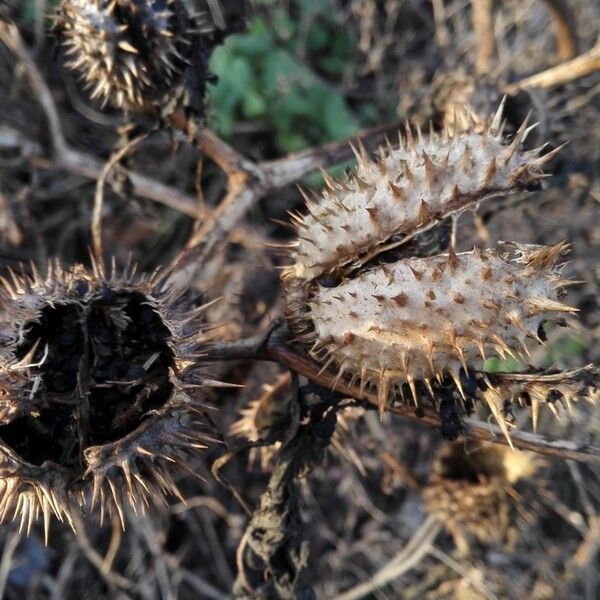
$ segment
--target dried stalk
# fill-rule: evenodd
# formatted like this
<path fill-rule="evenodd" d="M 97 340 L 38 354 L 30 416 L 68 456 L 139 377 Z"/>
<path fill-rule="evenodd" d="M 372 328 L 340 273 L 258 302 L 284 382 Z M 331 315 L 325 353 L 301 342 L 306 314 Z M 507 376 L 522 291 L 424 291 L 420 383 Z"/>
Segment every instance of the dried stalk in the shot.
<path fill-rule="evenodd" d="M 358 386 L 350 387 L 343 381 L 314 362 L 290 343 L 289 333 L 285 326 L 276 325 L 267 335 L 263 334 L 229 343 L 221 343 L 212 345 L 200 360 L 207 361 L 230 360 L 272 360 L 307 378 L 326 389 L 330 389 L 348 397 L 367 402 L 374 409 L 378 407 L 377 395 L 365 390 L 360 390 Z M 600 447 L 558 439 L 554 439 L 538 434 L 513 429 L 510 433 L 510 440 L 515 448 L 531 451 L 549 457 L 594 463 L 600 462 Z M 508 445 L 508 440 L 500 427 L 471 418 L 466 418 L 463 422 L 463 435 L 468 439 Z M 423 406 L 418 408 L 411 403 L 401 403 L 387 408 L 392 413 L 437 428 L 441 428 L 441 418 L 433 408 Z M 503 375 L 487 375 L 490 380 L 499 384 Z"/>
<path fill-rule="evenodd" d="M 600 41 L 591 50 L 577 57 L 546 70 L 523 79 L 515 83 L 505 86 L 503 91 L 508 94 L 513 94 L 520 90 L 535 88 L 547 88 L 565 84 L 578 79 L 582 78 L 600 70 Z"/>
<path fill-rule="evenodd" d="M 493 58 L 496 50 L 496 42 L 494 33 L 493 16 L 493 0 L 471 0 L 472 16 L 472 23 L 475 35 L 476 56 L 475 59 L 475 68 L 477 75 L 485 75 L 491 70 Z"/>
<path fill-rule="evenodd" d="M 33 166 L 50 170 L 61 169 L 73 174 L 98 181 L 105 164 L 93 156 L 73 149 L 66 141 L 57 108 L 49 88 L 39 70 L 15 25 L 0 20 L 0 39 L 15 55 L 23 67 L 31 88 L 45 115 L 49 130 L 52 155 L 50 160 L 44 159 L 43 149 L 31 142 L 27 146 L 37 151 L 28 158 Z M 135 193 L 140 196 L 159 203 L 194 218 L 199 218 L 198 205 L 195 198 L 163 183 L 135 172 L 130 172 L 129 179 Z"/>
<path fill-rule="evenodd" d="M 567 0 L 544 0 L 551 17 L 554 27 L 558 61 L 569 60 L 577 55 L 579 50 L 579 44 L 576 21 Z"/>
<path fill-rule="evenodd" d="M 103 264 L 102 235 L 102 210 L 104 194 L 104 187 L 111 170 L 129 153 L 139 146 L 149 136 L 147 132 L 132 139 L 112 155 L 110 159 L 104 166 L 97 180 L 93 207 L 91 224 L 92 252 L 94 257 L 99 264 Z"/>

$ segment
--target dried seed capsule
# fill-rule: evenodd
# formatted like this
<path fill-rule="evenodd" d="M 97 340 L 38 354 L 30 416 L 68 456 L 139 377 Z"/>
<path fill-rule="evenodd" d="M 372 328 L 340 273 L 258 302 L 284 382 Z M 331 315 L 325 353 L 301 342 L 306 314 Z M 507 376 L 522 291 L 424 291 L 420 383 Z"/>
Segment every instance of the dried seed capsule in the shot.
<path fill-rule="evenodd" d="M 538 156 L 538 151 L 524 152 L 520 146 L 529 131 L 525 122 L 508 145 L 498 131 L 502 118 L 501 107 L 489 125 L 471 124 L 467 130 L 446 131 L 442 140 L 436 134 L 415 141 L 410 130 L 398 148 L 385 151 L 375 163 L 362 150 L 358 155 L 358 169 L 345 181 L 337 182 L 326 176 L 327 189 L 318 203 L 307 199 L 309 214 L 296 218 L 299 239 L 292 245 L 292 263 L 285 271 L 288 319 L 298 338 L 312 345 L 311 352 L 314 358 L 365 385 L 377 388 L 381 408 L 406 383 L 418 403 L 416 381 L 423 381 L 430 390 L 432 381 L 451 376 L 460 388 L 459 369 L 480 368 L 489 350 L 503 355 L 526 354 L 525 338 L 536 338 L 540 323 L 561 313 L 575 310 L 557 301 L 559 289 L 566 282 L 559 277 L 561 256 L 566 250 L 565 243 L 550 247 L 516 246 L 513 255 L 495 250 L 475 251 L 458 255 L 451 249 L 446 255 L 380 259 L 449 216 L 475 207 L 486 198 L 522 190 L 543 176 L 539 168 L 553 155 Z M 331 280 L 334 273 L 336 285 L 322 285 Z"/>
<path fill-rule="evenodd" d="M 470 535 L 483 542 L 500 542 L 512 520 L 512 508 L 514 493 L 513 486 L 520 480 L 534 473 L 536 465 L 531 455 L 493 444 L 467 453 L 462 441 L 443 446 L 435 460 L 431 477 L 423 492 L 426 511 L 440 520 L 453 536 L 457 545 L 463 547 L 468 544 L 466 535 Z"/>
<path fill-rule="evenodd" d="M 93 99 L 98 99 L 125 110 L 172 110 L 173 104 L 193 109 L 201 116 L 206 83 L 210 78 L 208 63 L 212 50 L 222 37 L 219 33 L 211 34 L 201 16 L 191 17 L 182 0 L 63 0 L 56 19 L 61 30 L 70 60 L 68 66 L 81 72 Z"/>
<path fill-rule="evenodd" d="M 160 284 L 157 277 L 136 276 L 132 270 L 108 275 L 96 264 L 92 273 L 79 265 L 67 271 L 51 264 L 46 277 L 12 275 L 12 281 L 2 278 L 0 293 L 0 391 L 0 519 L 21 517 L 21 524 L 28 527 L 41 512 L 47 531 L 51 514 L 70 523 L 73 509 L 85 502 L 88 489 L 92 492 L 91 504 L 101 503 L 102 512 L 116 510 L 123 522 L 123 503 L 143 509 L 149 500 L 169 493 L 180 495 L 167 467 L 185 465 L 186 456 L 199 450 L 211 439 L 201 399 L 204 383 L 195 370 L 194 357 L 206 339 L 201 322 L 202 307 L 195 309 Z"/>
<path fill-rule="evenodd" d="M 550 155 L 539 157 L 539 151 L 522 152 L 519 147 L 530 131 L 525 122 L 510 144 L 506 143 L 499 132 L 502 114 L 500 109 L 493 121 L 485 126 L 474 125 L 465 131 L 446 130 L 442 138 L 434 135 L 416 142 L 410 129 L 398 148 L 384 150 L 379 162 L 371 161 L 365 152 L 357 153 L 358 167 L 346 181 L 335 181 L 326 176 L 327 187 L 319 203 L 307 198 L 308 215 L 298 218 L 298 240 L 293 250 L 294 265 L 288 269 L 288 277 L 311 280 L 343 267 L 348 268 L 383 250 L 382 246 L 389 241 L 398 242 L 430 227 L 451 215 L 476 206 L 490 197 L 514 193 L 543 178 L 541 166 L 550 159 Z"/>

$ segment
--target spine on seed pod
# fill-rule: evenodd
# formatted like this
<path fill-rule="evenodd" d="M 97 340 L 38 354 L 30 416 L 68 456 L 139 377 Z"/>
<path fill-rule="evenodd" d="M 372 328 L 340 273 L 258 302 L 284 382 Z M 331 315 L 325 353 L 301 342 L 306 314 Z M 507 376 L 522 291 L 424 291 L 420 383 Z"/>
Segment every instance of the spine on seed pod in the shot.
<path fill-rule="evenodd" d="M 524 152 L 521 146 L 531 128 L 525 121 L 510 142 L 503 137 L 502 105 L 492 120 L 484 124 L 467 119 L 468 126 L 460 130 L 445 129 L 441 136 L 432 132 L 425 138 L 419 130 L 414 135 L 408 126 L 397 147 L 382 148 L 377 160 L 371 160 L 363 149 L 357 152 L 358 168 L 342 182 L 326 176 L 326 190 L 318 200 L 307 199 L 307 215 L 293 215 L 298 237 L 291 247 L 292 264 L 285 270 L 288 322 L 298 338 L 309 345 L 311 356 L 353 382 L 377 390 L 380 409 L 407 383 L 417 402 L 416 384 L 420 381 L 431 391 L 433 381 L 452 377 L 461 390 L 459 372 L 479 367 L 489 351 L 507 355 L 526 355 L 526 338 L 538 339 L 537 329 L 546 320 L 573 309 L 559 302 L 559 293 L 565 282 L 560 275 L 560 263 L 567 244 L 544 247 L 523 245 L 457 254 L 452 250 L 426 258 L 407 256 L 389 260 L 389 250 L 397 249 L 422 232 L 493 197 L 522 191 L 543 178 L 542 167 L 557 151 L 542 155 L 542 148 Z"/>

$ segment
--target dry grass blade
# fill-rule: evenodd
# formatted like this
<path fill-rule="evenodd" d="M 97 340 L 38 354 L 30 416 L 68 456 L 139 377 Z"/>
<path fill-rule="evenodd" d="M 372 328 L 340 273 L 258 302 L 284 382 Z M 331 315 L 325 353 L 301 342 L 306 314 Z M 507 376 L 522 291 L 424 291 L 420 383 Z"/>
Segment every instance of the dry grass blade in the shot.
<path fill-rule="evenodd" d="M 336 596 L 333 600 L 358 600 L 372 593 L 376 590 L 397 579 L 416 566 L 430 551 L 442 527 L 440 522 L 434 517 L 428 517 L 404 548 L 398 553 L 383 567 L 368 580 Z"/>

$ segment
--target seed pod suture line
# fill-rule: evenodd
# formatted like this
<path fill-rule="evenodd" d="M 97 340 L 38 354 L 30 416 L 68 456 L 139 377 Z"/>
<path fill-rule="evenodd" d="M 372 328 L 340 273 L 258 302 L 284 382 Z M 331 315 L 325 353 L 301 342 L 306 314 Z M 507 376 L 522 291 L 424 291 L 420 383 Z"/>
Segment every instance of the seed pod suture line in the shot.
<path fill-rule="evenodd" d="M 566 281 L 561 275 L 562 259 L 569 247 L 565 242 L 546 247 L 518 244 L 457 254 L 451 246 L 445 253 L 427 257 L 393 255 L 407 242 L 450 217 L 478 207 L 485 199 L 523 191 L 543 178 L 542 167 L 556 152 L 541 155 L 541 148 L 525 152 L 521 147 L 531 128 L 526 120 L 510 141 L 503 137 L 502 104 L 492 119 L 484 123 L 466 116 L 454 122 L 468 125 L 424 138 L 418 129 L 415 135 L 408 126 L 397 147 L 382 150 L 378 161 L 371 160 L 362 148 L 356 152 L 359 167 L 342 182 L 326 177 L 326 188 L 318 201 L 307 199 L 308 214 L 294 217 L 298 235 L 290 250 L 292 263 L 284 270 L 288 321 L 298 340 L 308 345 L 311 355 L 327 369 L 337 369 L 337 375 L 376 390 L 381 411 L 406 385 L 418 405 L 418 381 L 427 387 L 451 377 L 464 398 L 460 374 L 480 369 L 490 353 L 527 359 L 527 339 L 539 340 L 537 332 L 544 322 L 576 311 L 559 300 Z"/>
<path fill-rule="evenodd" d="M 189 469 L 189 459 L 213 440 L 203 398 L 208 387 L 219 383 L 206 381 L 198 371 L 196 357 L 211 336 L 203 322 L 203 306 L 196 307 L 184 296 L 162 286 L 159 274 L 137 274 L 135 266 L 109 272 L 96 262 L 91 270 L 79 265 L 66 269 L 52 262 L 43 277 L 32 265 L 32 274 L 14 274 L 0 278 L 0 520 L 20 518 L 22 528 L 29 530 L 40 514 L 43 518 L 47 537 L 52 515 L 73 526 L 72 512 L 89 503 L 92 507 L 99 503 L 102 520 L 106 512 L 116 513 L 125 526 L 124 505 L 128 505 L 137 513 L 168 494 L 182 497 L 170 473 L 173 468 Z"/>

